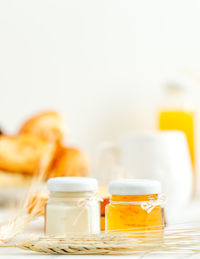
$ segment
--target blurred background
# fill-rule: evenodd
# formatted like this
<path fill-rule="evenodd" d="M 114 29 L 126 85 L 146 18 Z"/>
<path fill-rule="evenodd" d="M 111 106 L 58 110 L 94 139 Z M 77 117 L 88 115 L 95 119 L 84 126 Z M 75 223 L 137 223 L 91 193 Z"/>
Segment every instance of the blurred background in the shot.
<path fill-rule="evenodd" d="M 99 142 L 106 139 L 116 140 L 121 132 L 139 129 L 151 129 L 156 127 L 155 113 L 161 101 L 164 80 L 169 78 L 176 73 L 187 74 L 196 80 L 197 85 L 190 87 L 193 102 L 199 106 L 200 86 L 200 42 L 199 29 L 200 19 L 199 15 L 200 7 L 199 1 L 188 1 L 182 0 L 164 1 L 154 0 L 150 1 L 116 0 L 95 1 L 91 0 L 59 1 L 43 0 L 33 1 L 0 1 L 0 67 L 1 107 L 0 111 L 1 125 L 7 131 L 12 133 L 19 128 L 19 124 L 31 114 L 44 109 L 56 109 L 61 111 L 67 119 L 70 131 L 69 140 L 73 143 L 77 143 L 91 154 Z"/>
<path fill-rule="evenodd" d="M 101 0 L 78 0 L 68 1 L 37 0 L 33 1 L 21 0 L 0 1 L 0 80 L 1 98 L 0 121 L 2 130 L 7 134 L 15 134 L 26 119 L 40 111 L 52 109 L 62 112 L 67 121 L 66 143 L 80 147 L 88 154 L 93 162 L 98 145 L 104 141 L 119 142 L 122 133 L 145 130 L 154 130 L 159 128 L 159 114 L 163 108 L 166 96 L 166 85 L 175 80 L 179 80 L 177 84 L 186 87 L 187 97 L 195 114 L 195 123 L 194 127 L 195 137 L 196 170 L 198 173 L 199 148 L 198 131 L 200 122 L 198 113 L 200 109 L 200 37 L 199 33 L 200 17 L 200 2 L 196 0 L 170 0 L 166 1 L 152 0 Z"/>

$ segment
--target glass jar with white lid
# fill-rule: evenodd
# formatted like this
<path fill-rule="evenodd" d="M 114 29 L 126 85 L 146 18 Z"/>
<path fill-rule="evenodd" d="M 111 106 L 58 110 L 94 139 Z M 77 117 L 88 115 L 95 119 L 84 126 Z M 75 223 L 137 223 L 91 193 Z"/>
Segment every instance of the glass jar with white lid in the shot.
<path fill-rule="evenodd" d="M 164 227 L 164 219 L 163 206 L 166 201 L 166 196 L 161 193 L 161 186 L 160 182 L 155 180 L 141 179 L 123 179 L 110 182 L 109 187 L 109 193 L 112 195 L 109 203 L 106 208 L 106 232 L 140 231 L 158 231 L 161 235 Z"/>
<path fill-rule="evenodd" d="M 45 213 L 45 234 L 62 234 L 78 232 L 81 233 L 98 233 L 100 230 L 100 209 L 99 202 L 97 198 L 97 193 L 98 185 L 97 180 L 93 178 L 81 177 L 55 177 L 57 178 L 52 178 L 48 181 L 47 185 L 50 192 L 50 198 L 46 204 Z"/>

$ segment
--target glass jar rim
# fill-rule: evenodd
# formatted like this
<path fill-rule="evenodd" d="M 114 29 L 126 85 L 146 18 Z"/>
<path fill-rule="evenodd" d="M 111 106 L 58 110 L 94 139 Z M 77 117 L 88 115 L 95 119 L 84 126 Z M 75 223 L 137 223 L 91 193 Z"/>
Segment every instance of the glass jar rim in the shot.
<path fill-rule="evenodd" d="M 115 180 L 110 182 L 109 187 L 109 193 L 113 195 L 140 195 L 157 194 L 161 193 L 161 184 L 160 182 L 156 180 L 142 179 L 122 179 L 120 180 Z"/>
<path fill-rule="evenodd" d="M 92 196 L 97 192 L 93 191 L 82 191 L 66 192 L 54 191 L 50 191 L 50 198 L 53 197 L 88 197 Z"/>
<path fill-rule="evenodd" d="M 156 200 L 159 196 L 159 194 L 152 194 L 136 195 L 119 195 L 113 194 L 112 193 L 110 201 L 111 200 L 112 201 L 122 202 L 126 201 L 128 204 L 128 202 L 137 201 L 145 201 Z"/>
<path fill-rule="evenodd" d="M 98 188 L 98 183 L 96 179 L 95 178 L 85 177 L 55 177 L 50 179 L 49 179 L 47 183 L 47 186 L 50 191 L 61 192 L 73 192 L 96 191 Z"/>

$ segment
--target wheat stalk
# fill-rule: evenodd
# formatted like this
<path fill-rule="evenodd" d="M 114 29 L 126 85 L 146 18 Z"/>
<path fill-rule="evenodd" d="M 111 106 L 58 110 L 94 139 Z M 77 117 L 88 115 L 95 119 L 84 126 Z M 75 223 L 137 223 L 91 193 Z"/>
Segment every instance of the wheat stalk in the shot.
<path fill-rule="evenodd" d="M 102 255 L 109 254 L 114 255 L 131 254 L 135 254 L 139 255 L 144 254 L 158 254 L 181 253 L 188 254 L 200 252 L 200 228 L 172 228 L 165 231 L 164 236 L 159 236 L 161 231 L 148 231 L 150 230 L 136 232 L 134 231 L 130 232 L 91 234 L 76 234 L 74 233 L 66 235 L 42 236 L 29 238 L 18 244 L 10 245 L 6 245 L 34 251 L 47 254 L 58 254 L 95 255 Z M 145 236 L 145 238 L 138 238 L 138 234 L 141 236 Z"/>
<path fill-rule="evenodd" d="M 49 164 L 50 154 L 51 149 L 48 154 L 47 152 L 41 159 L 35 176 L 36 177 L 33 177 L 32 183 L 25 199 L 22 203 L 17 210 L 15 215 L 5 224 L 0 227 L 0 244 L 4 244 L 10 241 L 19 234 L 23 232 L 26 229 L 30 222 L 34 220 L 38 215 L 38 211 L 40 211 L 42 206 L 43 201 L 39 199 L 34 200 L 34 204 L 30 204 L 30 201 L 32 197 L 35 193 L 38 187 L 43 181 L 45 177 L 46 170 Z M 53 148 L 54 142 L 53 144 L 52 142 L 52 150 Z M 45 190 L 43 189 L 40 191 L 42 192 Z"/>

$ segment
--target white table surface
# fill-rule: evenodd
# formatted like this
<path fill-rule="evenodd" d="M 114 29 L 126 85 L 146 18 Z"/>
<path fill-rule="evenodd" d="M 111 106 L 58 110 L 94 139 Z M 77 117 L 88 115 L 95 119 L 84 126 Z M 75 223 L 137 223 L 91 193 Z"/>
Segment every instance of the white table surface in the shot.
<path fill-rule="evenodd" d="M 156 255 L 144 254 L 135 256 L 135 255 L 114 256 L 110 255 L 62 255 L 62 258 L 65 257 L 69 259 L 71 258 L 75 259 L 82 258 L 105 258 L 103 259 L 116 257 L 119 258 L 133 258 L 131 259 L 139 258 L 143 258 L 148 259 L 152 258 L 175 259 L 190 258 L 195 259 L 199 258 L 200 259 L 200 253 L 192 254 L 179 254 L 171 253 L 173 254 L 165 255 Z M 20 248 L 1 247 L 0 250 L 0 258 L 4 258 L 8 259 L 15 258 L 25 259 L 28 256 L 33 259 L 47 258 L 60 258 L 61 255 L 43 255 L 33 251 L 18 249 Z M 175 218 L 173 223 L 182 221 L 183 222 L 198 222 L 199 220 L 199 227 L 200 225 L 200 200 L 197 200 L 192 203 L 182 212 Z M 24 235 L 29 235 L 33 233 L 39 234 L 43 232 L 43 218 L 41 218 L 31 224 Z M 4 217 L 5 213 L 5 211 L 0 210 L 0 219 Z M 21 238 L 23 237 L 19 237 L 19 241 Z"/>

